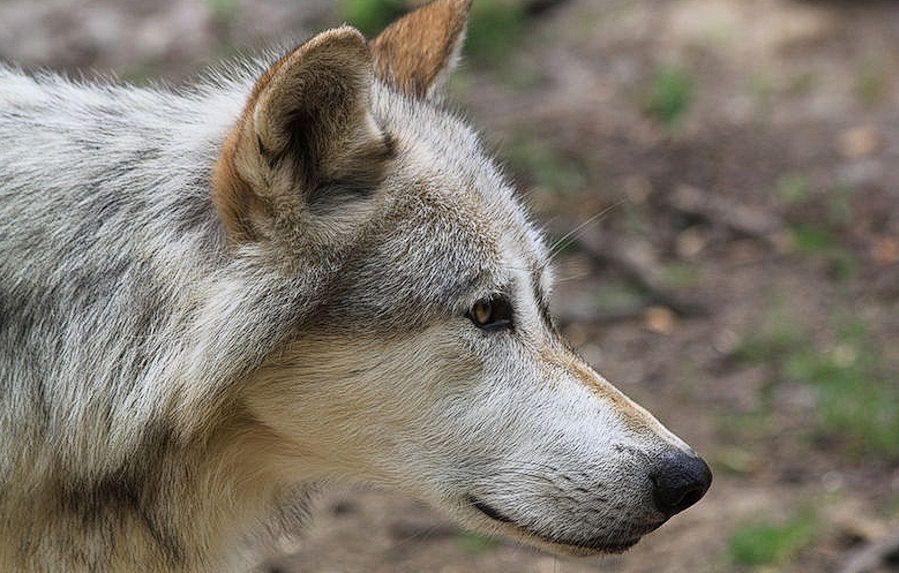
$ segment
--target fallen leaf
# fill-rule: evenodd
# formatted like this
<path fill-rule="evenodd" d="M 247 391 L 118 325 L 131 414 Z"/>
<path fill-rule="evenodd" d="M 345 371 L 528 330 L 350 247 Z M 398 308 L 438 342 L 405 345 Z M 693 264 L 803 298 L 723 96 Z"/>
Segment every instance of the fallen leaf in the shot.
<path fill-rule="evenodd" d="M 892 237 L 879 237 L 875 238 L 871 246 L 871 255 L 876 264 L 883 265 L 890 265 L 899 262 L 899 239 Z"/>
<path fill-rule="evenodd" d="M 644 321 L 645 326 L 649 331 L 665 335 L 669 334 L 673 331 L 675 324 L 675 316 L 672 310 L 666 307 L 660 306 L 652 306 L 645 310 Z"/>
<path fill-rule="evenodd" d="M 861 126 L 846 130 L 841 135 L 839 139 L 840 149 L 844 156 L 850 159 L 856 159 L 868 156 L 875 152 L 880 144 L 880 137 L 877 131 L 871 126 Z"/>

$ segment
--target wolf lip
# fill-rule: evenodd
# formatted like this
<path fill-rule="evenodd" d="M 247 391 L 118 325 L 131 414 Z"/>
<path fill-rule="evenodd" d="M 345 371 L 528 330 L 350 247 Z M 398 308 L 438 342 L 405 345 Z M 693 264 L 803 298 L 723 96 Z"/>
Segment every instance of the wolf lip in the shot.
<path fill-rule="evenodd" d="M 621 553 L 629 549 L 639 541 L 640 537 L 617 543 L 612 543 L 600 538 L 581 540 L 562 539 L 535 531 L 528 527 L 519 524 L 493 507 L 470 495 L 466 498 L 472 506 L 485 515 L 493 520 L 512 525 L 525 533 L 546 542 L 575 548 L 608 553 Z"/>
<path fill-rule="evenodd" d="M 491 506 L 483 502 L 472 496 L 468 496 L 468 500 L 470 504 L 491 519 L 505 523 L 510 523 L 514 524 L 514 520 L 506 516 Z"/>

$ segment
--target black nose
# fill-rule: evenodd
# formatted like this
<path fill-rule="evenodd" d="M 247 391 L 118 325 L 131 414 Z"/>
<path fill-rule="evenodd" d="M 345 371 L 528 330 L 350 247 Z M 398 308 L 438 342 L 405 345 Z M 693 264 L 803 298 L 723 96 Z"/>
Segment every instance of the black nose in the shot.
<path fill-rule="evenodd" d="M 712 474 L 707 464 L 700 457 L 679 450 L 666 453 L 660 460 L 656 469 L 650 476 L 654 487 L 653 492 L 653 500 L 659 511 L 669 517 L 684 510 L 698 502 L 704 495 L 712 483 Z"/>

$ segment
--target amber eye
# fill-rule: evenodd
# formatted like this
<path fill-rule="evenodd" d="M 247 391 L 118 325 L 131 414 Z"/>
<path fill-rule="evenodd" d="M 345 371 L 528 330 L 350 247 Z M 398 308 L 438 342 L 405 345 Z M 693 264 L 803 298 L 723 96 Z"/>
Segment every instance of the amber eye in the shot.
<path fill-rule="evenodd" d="M 469 312 L 469 317 L 475 325 L 484 330 L 489 331 L 493 331 L 512 327 L 512 309 L 508 298 L 502 295 L 494 295 L 494 296 L 480 300 L 473 305 Z"/>

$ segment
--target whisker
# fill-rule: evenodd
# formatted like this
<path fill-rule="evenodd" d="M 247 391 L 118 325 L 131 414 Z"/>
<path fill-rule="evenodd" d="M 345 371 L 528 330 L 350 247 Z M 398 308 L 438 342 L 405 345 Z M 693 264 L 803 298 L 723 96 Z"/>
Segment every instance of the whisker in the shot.
<path fill-rule="evenodd" d="M 557 284 L 576 280 L 592 275 L 592 271 L 587 271 L 580 273 L 564 277 L 564 278 L 555 279 L 554 282 Z"/>
<path fill-rule="evenodd" d="M 595 214 L 564 235 L 559 239 L 550 247 L 548 256 L 546 261 L 541 268 L 545 267 L 548 264 L 565 248 L 570 245 L 580 232 L 626 202 L 628 199 L 620 199 Z"/>
<path fill-rule="evenodd" d="M 520 468 L 530 467 L 550 470 L 553 471 L 558 471 L 558 468 L 543 462 L 526 460 L 522 460 L 514 458 L 510 458 L 495 456 L 490 457 L 483 457 L 479 459 L 483 461 L 499 462 L 503 464 L 503 467 L 509 467 L 513 469 L 516 466 L 507 466 L 504 464 L 518 464 Z"/>

